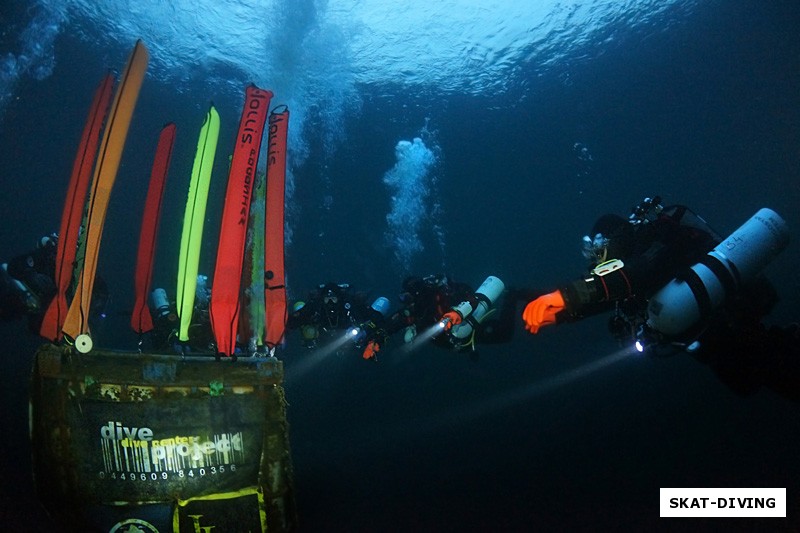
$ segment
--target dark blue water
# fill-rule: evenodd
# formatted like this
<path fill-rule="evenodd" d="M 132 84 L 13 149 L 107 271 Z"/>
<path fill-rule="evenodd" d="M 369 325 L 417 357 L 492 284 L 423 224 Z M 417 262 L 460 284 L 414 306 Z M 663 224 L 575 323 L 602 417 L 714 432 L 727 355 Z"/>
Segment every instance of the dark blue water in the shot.
<path fill-rule="evenodd" d="M 581 274 L 580 240 L 600 213 L 626 211 L 645 196 L 659 194 L 669 203 L 686 203 L 725 235 L 765 205 L 781 213 L 795 236 L 800 225 L 800 8 L 795 1 L 734 1 L 704 3 L 668 31 L 622 34 L 606 52 L 540 73 L 532 63 L 529 83 L 499 94 L 459 95 L 408 91 L 400 80 L 359 87 L 363 108 L 340 117 L 348 138 L 331 151 L 308 124 L 309 158 L 293 169 L 296 188 L 288 214 L 294 237 L 286 252 L 289 283 L 294 297 L 329 279 L 395 298 L 404 273 L 394 266 L 393 248 L 384 236 L 391 199 L 381 178 L 395 163 L 394 144 L 418 135 L 428 119 L 426 144 L 438 147 L 439 160 L 430 192 L 441 204 L 441 214 L 424 221 L 418 234 L 426 249 L 412 259 L 415 274 L 445 269 L 475 287 L 490 273 L 514 286 L 549 287 Z M 377 365 L 363 362 L 356 352 L 328 360 L 306 373 L 293 373 L 307 355 L 293 335 L 280 355 L 287 363 L 287 393 L 300 521 L 303 531 L 469 531 L 701 529 L 792 530 L 800 528 L 800 415 L 796 403 L 765 388 L 743 399 L 732 392 L 704 365 L 684 355 L 661 360 L 626 357 L 600 367 L 569 374 L 617 352 L 601 317 L 528 336 L 519 321 L 512 343 L 481 349 L 479 360 L 432 349 L 406 355 L 390 348 Z M 22 76 L 0 122 L 3 227 L 0 231 L 0 251 L 5 258 L 27 251 L 39 236 L 57 229 L 69 170 L 92 91 L 106 68 L 121 68 L 128 48 L 98 50 L 67 30 L 56 39 L 56 70 L 42 81 Z M 172 288 L 186 187 L 198 130 L 211 98 L 225 117 L 219 145 L 229 151 L 241 102 L 236 97 L 210 95 L 205 87 L 175 87 L 145 81 L 107 219 L 99 270 L 113 288 L 113 311 L 123 313 L 133 304 L 132 280 L 138 224 L 157 133 L 163 123 L 174 120 L 179 130 L 160 233 L 155 283 Z M 21 323 L 0 324 L 7 347 L 3 387 L 0 514 L 10 530 L 36 530 L 46 523 L 32 493 L 27 436 L 27 380 L 36 344 Z M 659 487 L 787 487 L 787 519 L 667 521 L 658 517 Z M 781 324 L 798 320 L 800 251 L 795 241 L 767 270 L 782 297 L 770 321 Z M 113 314 L 93 331 L 100 345 L 134 349 L 127 316 Z M 210 201 L 201 271 L 212 272 L 221 203 Z M 218 156 L 211 199 L 223 196 L 227 157 Z M 435 222 L 444 230 L 444 248 L 431 228 Z M 0 45 L 13 47 L 13 39 L 4 34 Z"/>

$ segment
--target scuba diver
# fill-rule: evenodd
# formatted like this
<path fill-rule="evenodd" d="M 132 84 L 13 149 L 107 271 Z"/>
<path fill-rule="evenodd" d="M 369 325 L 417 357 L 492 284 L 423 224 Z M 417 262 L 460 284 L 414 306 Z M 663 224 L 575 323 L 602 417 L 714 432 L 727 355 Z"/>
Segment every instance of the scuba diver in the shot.
<path fill-rule="evenodd" d="M 370 319 L 369 306 L 366 302 L 366 295 L 353 291 L 349 284 L 329 282 L 321 285 L 315 290 L 310 292 L 306 300 L 297 300 L 292 306 L 287 322 L 287 329 L 299 329 L 303 339 L 304 346 L 314 348 L 321 334 L 357 327 Z"/>
<path fill-rule="evenodd" d="M 583 254 L 590 262 L 587 274 L 529 302 L 522 315 L 526 330 L 535 335 L 546 325 L 575 321 L 603 312 L 613 311 L 608 327 L 617 340 L 634 343 L 637 349 L 653 355 L 668 355 L 684 350 L 710 365 L 725 383 L 738 392 L 750 392 L 762 384 L 778 386 L 777 381 L 787 376 L 787 368 L 797 377 L 798 330 L 796 326 L 767 328 L 761 322 L 777 302 L 777 291 L 760 271 L 788 245 L 789 236 L 785 223 L 773 210 L 762 209 L 727 238 L 721 239 L 703 219 L 681 204 L 663 208 L 660 197 L 647 198 L 634 208 L 627 219 L 611 214 L 601 216 L 594 225 L 591 235 L 583 237 Z M 750 368 L 754 363 L 761 367 L 757 373 Z M 737 382 L 747 375 L 752 382 Z"/>
<path fill-rule="evenodd" d="M 371 360 L 393 334 L 403 331 L 404 342 L 409 343 L 417 339 L 418 334 L 430 339 L 435 345 L 443 348 L 461 350 L 469 348 L 475 351 L 475 343 L 497 343 L 509 341 L 513 334 L 516 299 L 499 278 L 490 275 L 476 291 L 464 283 L 454 281 L 446 275 L 439 274 L 422 277 L 409 277 L 404 280 L 400 297 L 403 307 L 388 317 L 375 328 L 375 333 L 367 336 L 363 357 Z"/>
<path fill-rule="evenodd" d="M 382 296 L 375 299 L 367 308 L 363 310 L 358 326 L 351 330 L 355 346 L 363 350 L 362 353 L 363 358 L 368 360 L 377 361 L 378 352 L 388 339 L 389 333 L 387 330 L 388 319 L 392 316 L 389 312 L 391 305 L 388 299 Z"/>
<path fill-rule="evenodd" d="M 38 325 L 50 301 L 55 295 L 57 289 L 54 281 L 57 235 L 52 234 L 40 238 L 35 249 L 27 253 L 15 257 L 0 266 L 0 318 L 5 321 L 15 320 L 24 316 L 28 316 L 28 325 L 32 332 L 38 333 Z"/>
<path fill-rule="evenodd" d="M 53 233 L 42 237 L 37 241 L 36 248 L 24 254 L 19 255 L 0 265 L 0 320 L 9 321 L 27 317 L 28 327 L 31 333 L 38 335 L 42 320 L 47 307 L 57 291 L 54 279 L 58 235 Z M 96 281 L 92 301 L 92 314 L 96 316 L 104 316 L 105 308 L 109 298 L 108 289 L 104 281 L 98 277 Z"/>
<path fill-rule="evenodd" d="M 210 321 L 209 310 L 211 294 L 211 288 L 208 281 L 208 276 L 200 274 L 197 278 L 192 320 L 188 330 L 189 339 L 185 343 L 180 341 L 178 337 L 178 331 L 180 327 L 180 319 L 178 315 L 176 302 L 169 300 L 166 290 L 162 288 L 157 288 L 151 291 L 148 302 L 153 322 L 153 329 L 149 333 L 150 348 L 157 353 L 174 353 L 183 354 L 188 352 L 207 353 L 216 353 L 216 345 Z"/>

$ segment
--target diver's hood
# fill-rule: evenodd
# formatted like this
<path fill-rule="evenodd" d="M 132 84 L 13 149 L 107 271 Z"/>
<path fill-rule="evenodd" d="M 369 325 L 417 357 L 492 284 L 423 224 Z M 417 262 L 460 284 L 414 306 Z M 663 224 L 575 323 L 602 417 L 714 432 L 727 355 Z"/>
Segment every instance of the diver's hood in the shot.
<path fill-rule="evenodd" d="M 582 250 L 584 257 L 598 264 L 611 259 L 616 259 L 627 257 L 633 245 L 633 228 L 624 217 L 614 214 L 604 214 L 593 225 L 591 234 L 583 237 Z"/>

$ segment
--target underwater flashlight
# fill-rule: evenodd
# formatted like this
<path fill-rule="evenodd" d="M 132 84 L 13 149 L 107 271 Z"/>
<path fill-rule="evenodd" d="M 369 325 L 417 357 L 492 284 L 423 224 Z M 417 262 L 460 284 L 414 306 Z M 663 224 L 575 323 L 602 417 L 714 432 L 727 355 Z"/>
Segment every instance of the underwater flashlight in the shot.
<path fill-rule="evenodd" d="M 639 353 L 642 353 L 649 349 L 653 345 L 659 343 L 659 338 L 655 332 L 645 324 L 640 325 L 637 329 L 636 333 L 634 346 Z"/>

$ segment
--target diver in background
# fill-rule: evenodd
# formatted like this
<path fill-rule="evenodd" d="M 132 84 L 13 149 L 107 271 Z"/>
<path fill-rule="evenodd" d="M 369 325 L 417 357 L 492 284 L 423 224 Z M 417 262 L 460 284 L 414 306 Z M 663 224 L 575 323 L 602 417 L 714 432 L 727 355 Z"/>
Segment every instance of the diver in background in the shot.
<path fill-rule="evenodd" d="M 38 326 L 49 303 L 55 295 L 57 290 L 54 280 L 57 238 L 56 233 L 40 238 L 35 249 L 27 253 L 15 257 L 0 266 L 0 314 L 3 320 L 12 320 L 27 316 L 31 331 L 38 333 Z"/>
<path fill-rule="evenodd" d="M 177 314 L 177 307 L 175 302 L 169 300 L 166 290 L 162 288 L 157 288 L 150 292 L 148 302 L 150 311 L 153 322 L 153 328 L 146 337 L 149 341 L 149 349 L 156 352 L 163 352 L 172 353 L 178 351 L 173 349 L 173 345 L 177 340 L 177 334 L 179 326 L 179 318 Z M 144 341 L 140 339 L 140 345 Z"/>
<path fill-rule="evenodd" d="M 445 274 L 434 274 L 423 277 L 408 277 L 403 281 L 400 299 L 402 308 L 384 319 L 375 329 L 376 333 L 367 337 L 363 358 L 372 359 L 393 335 L 402 331 L 404 343 L 414 342 L 418 334 L 431 328 L 441 328 L 441 332 L 430 336 L 432 343 L 442 348 L 460 350 L 470 348 L 474 351 L 476 343 L 495 343 L 508 342 L 513 335 L 516 305 L 515 291 L 507 291 L 502 281 L 490 275 L 476 291 L 466 283 L 454 281 Z"/>
<path fill-rule="evenodd" d="M 471 297 L 473 293 L 471 287 L 463 283 L 453 281 L 445 274 L 432 274 L 424 277 L 409 276 L 403 281 L 400 295 L 401 309 L 384 319 L 374 334 L 367 337 L 363 354 L 364 359 L 373 359 L 386 344 L 390 337 L 402 330 L 404 343 L 411 343 L 416 337 L 418 332 L 437 325 L 454 305 Z M 438 335 L 432 339 L 436 345 L 449 348 L 450 344 L 446 335 Z"/>
<path fill-rule="evenodd" d="M 37 334 L 45 311 L 57 290 L 54 279 L 56 252 L 58 237 L 55 233 L 41 237 L 37 242 L 36 248 L 24 254 L 19 255 L 0 265 L 0 317 L 5 321 L 20 319 L 24 316 L 28 318 L 28 327 L 32 333 Z"/>
<path fill-rule="evenodd" d="M 58 235 L 54 233 L 42 237 L 37 241 L 36 248 L 26 253 L 19 255 L 0 265 L 0 320 L 9 321 L 27 317 L 28 327 L 31 333 L 38 335 L 44 314 L 57 291 L 54 278 Z M 104 317 L 109 299 L 108 287 L 103 279 L 98 276 L 95 281 L 90 313 L 96 317 Z"/>
<path fill-rule="evenodd" d="M 310 292 L 306 299 L 294 302 L 287 323 L 287 329 L 299 329 L 306 347 L 313 348 L 322 334 L 356 327 L 369 319 L 370 315 L 365 295 L 354 291 L 349 284 L 329 282 L 321 285 L 315 290 Z"/>
<path fill-rule="evenodd" d="M 753 391 L 763 384 L 774 388 L 791 389 L 778 383 L 787 379 L 798 383 L 798 334 L 796 326 L 767 328 L 761 322 L 778 301 L 777 292 L 760 270 L 789 243 L 783 219 L 770 210 L 761 210 L 728 238 L 722 240 L 703 219 L 683 205 L 663 207 L 658 197 L 646 199 L 633 209 L 628 219 L 615 215 L 603 215 L 596 222 L 590 235 L 583 238 L 583 254 L 590 261 L 588 273 L 530 301 L 522 314 L 526 330 L 535 335 L 546 325 L 574 321 L 603 312 L 613 311 L 608 328 L 619 341 L 636 342 L 637 349 L 656 355 L 670 354 L 681 348 L 710 365 L 724 382 L 738 392 Z"/>
<path fill-rule="evenodd" d="M 389 323 L 387 319 L 391 317 L 389 313 L 391 305 L 388 299 L 382 296 L 377 298 L 364 310 L 357 327 L 352 330 L 356 347 L 362 350 L 362 354 L 363 358 L 368 360 L 377 361 L 377 356 L 382 347 L 388 339 L 389 333 L 386 328 Z"/>
<path fill-rule="evenodd" d="M 178 315 L 176 302 L 170 300 L 165 289 L 157 288 L 151 292 L 148 302 L 153 322 L 153 329 L 149 334 L 150 349 L 158 353 L 175 353 L 182 354 L 194 352 L 199 353 L 216 353 L 216 344 L 211 325 L 209 313 L 210 300 L 212 296 L 212 289 L 208 282 L 208 276 L 199 274 L 197 280 L 192 318 L 188 331 L 189 339 L 185 342 L 180 342 L 179 337 L 180 319 Z"/>

